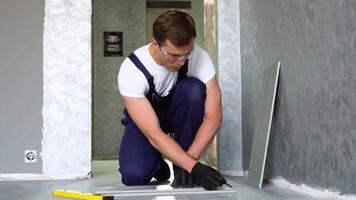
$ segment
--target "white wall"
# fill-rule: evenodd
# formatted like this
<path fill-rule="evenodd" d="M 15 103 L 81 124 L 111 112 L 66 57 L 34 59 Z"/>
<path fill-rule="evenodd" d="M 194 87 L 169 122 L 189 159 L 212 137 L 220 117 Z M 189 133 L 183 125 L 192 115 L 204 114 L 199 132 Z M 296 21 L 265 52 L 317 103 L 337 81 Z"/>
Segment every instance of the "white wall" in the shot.
<path fill-rule="evenodd" d="M 219 136 L 219 155 L 218 160 L 219 168 L 224 175 L 242 175 L 242 134 L 241 111 L 241 71 L 240 48 L 239 9 L 239 0 L 222 0 L 217 2 L 218 30 L 218 58 L 219 82 L 222 94 L 223 114 L 223 118 Z"/>
<path fill-rule="evenodd" d="M 91 172 L 91 0 L 47 0 L 45 7 L 45 15 L 43 48 L 43 74 L 44 78 L 43 93 L 43 133 L 42 146 L 43 174 L 57 177 L 84 176 Z"/>

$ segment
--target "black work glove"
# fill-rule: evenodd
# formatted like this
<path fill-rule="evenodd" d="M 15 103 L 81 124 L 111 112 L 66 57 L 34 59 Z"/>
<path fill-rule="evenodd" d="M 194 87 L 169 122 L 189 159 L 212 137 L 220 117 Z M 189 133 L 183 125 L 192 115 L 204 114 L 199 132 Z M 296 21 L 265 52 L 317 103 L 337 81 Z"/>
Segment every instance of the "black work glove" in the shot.
<path fill-rule="evenodd" d="M 174 172 L 174 179 L 171 185 L 173 188 L 184 187 L 182 188 L 194 187 L 193 178 L 188 172 L 178 167 L 175 167 Z"/>
<path fill-rule="evenodd" d="M 216 170 L 209 166 L 201 164 L 200 162 L 197 162 L 193 168 L 192 169 L 191 174 L 198 184 L 199 182 L 203 188 L 207 190 L 213 190 L 217 188 L 219 186 L 221 186 L 226 183 L 226 181 L 220 173 Z"/>

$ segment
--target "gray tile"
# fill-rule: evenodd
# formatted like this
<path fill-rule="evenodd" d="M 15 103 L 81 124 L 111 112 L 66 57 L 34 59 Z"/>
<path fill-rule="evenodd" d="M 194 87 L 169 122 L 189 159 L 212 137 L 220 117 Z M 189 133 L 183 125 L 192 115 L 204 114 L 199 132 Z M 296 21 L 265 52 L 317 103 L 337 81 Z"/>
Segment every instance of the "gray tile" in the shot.
<path fill-rule="evenodd" d="M 11 199 L 20 199 L 43 200 L 53 199 L 58 200 L 66 200 L 63 198 L 58 198 L 52 197 L 51 192 L 54 189 L 67 189 L 88 192 L 108 190 L 135 190 L 140 189 L 144 190 L 157 188 L 157 185 L 129 187 L 123 185 L 120 180 L 120 177 L 117 171 L 117 161 L 93 161 L 93 178 L 84 180 L 62 181 L 0 181 L 0 200 Z M 316 200 L 319 198 L 314 198 L 307 195 L 276 187 L 277 186 L 268 184 L 260 190 L 247 184 L 247 177 L 227 177 L 228 181 L 236 192 L 236 194 L 196 194 L 174 195 L 139 196 L 131 197 L 124 197 L 125 200 L 175 200 L 193 200 L 197 199 L 210 200 L 221 200 L 219 199 L 230 200 L 236 199 L 243 200 L 252 200 L 257 199 L 270 200 L 293 200 L 297 199 Z M 158 186 L 161 187 L 167 187 L 168 183 L 164 186 Z M 116 199 L 123 199 L 122 197 Z"/>
<path fill-rule="evenodd" d="M 253 141 L 252 149 L 249 168 L 248 183 L 251 185 L 261 188 L 263 179 L 265 162 L 267 153 L 267 149 L 272 119 L 272 116 L 277 88 L 278 79 L 280 66 L 280 63 L 267 67 L 264 72 L 262 86 L 262 90 L 259 95 L 258 106 L 256 122 Z"/>
<path fill-rule="evenodd" d="M 161 196 L 145 196 L 129 197 L 125 197 L 125 200 L 187 200 L 183 197 L 185 196 L 177 195 L 163 195 Z M 123 199 L 122 196 L 121 199 Z M 117 199 L 119 199 L 118 197 Z"/>

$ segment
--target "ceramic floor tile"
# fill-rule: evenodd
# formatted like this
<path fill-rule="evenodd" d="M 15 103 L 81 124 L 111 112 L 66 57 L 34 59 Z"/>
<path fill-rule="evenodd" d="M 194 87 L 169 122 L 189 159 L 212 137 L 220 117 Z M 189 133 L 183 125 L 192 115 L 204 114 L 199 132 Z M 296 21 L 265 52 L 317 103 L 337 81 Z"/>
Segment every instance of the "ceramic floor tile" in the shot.
<path fill-rule="evenodd" d="M 84 180 L 62 181 L 0 181 L 0 200 L 5 200 L 9 199 L 14 200 L 18 199 L 21 200 L 27 199 L 34 200 L 47 200 L 51 199 L 58 200 L 66 200 L 62 198 L 56 198 L 51 195 L 51 191 L 54 189 L 64 189 L 75 190 L 84 192 L 110 190 L 123 190 L 152 189 L 169 187 L 169 182 L 165 183 L 165 185 L 154 185 L 131 187 L 124 186 L 121 182 L 119 174 L 117 171 L 117 161 L 93 161 L 93 178 Z M 258 189 L 247 184 L 247 177 L 227 177 L 228 181 L 236 192 L 236 194 L 212 194 L 208 193 L 204 194 L 165 195 L 125 197 L 125 200 L 186 200 L 232 200 L 236 199 L 241 200 L 252 200 L 256 199 L 271 200 L 294 200 L 298 199 L 313 200 L 318 200 L 318 198 L 314 198 L 307 195 L 279 188 L 273 185 L 265 185 L 262 189 Z M 122 197 L 115 199 L 123 199 Z"/>

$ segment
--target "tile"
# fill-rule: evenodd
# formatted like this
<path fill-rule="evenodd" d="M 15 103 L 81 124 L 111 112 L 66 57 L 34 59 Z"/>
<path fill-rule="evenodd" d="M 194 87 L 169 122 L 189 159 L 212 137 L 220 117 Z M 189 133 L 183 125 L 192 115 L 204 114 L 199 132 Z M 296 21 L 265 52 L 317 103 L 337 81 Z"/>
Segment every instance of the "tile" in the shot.
<path fill-rule="evenodd" d="M 264 172 L 265 161 L 267 153 L 267 149 L 272 119 L 274 104 L 277 88 L 278 79 L 280 67 L 280 63 L 267 67 L 264 71 L 262 85 L 262 89 L 259 95 L 258 103 L 258 107 L 256 115 L 256 122 L 253 141 L 251 156 L 250 160 L 248 180 L 248 184 L 261 188 Z"/>
<path fill-rule="evenodd" d="M 162 185 L 155 185 L 128 187 L 123 185 L 120 181 L 120 178 L 117 171 L 117 161 L 93 161 L 93 178 L 82 180 L 60 181 L 0 181 L 0 200 L 7 199 L 20 199 L 43 200 L 53 199 L 54 200 L 65 200 L 67 199 L 53 197 L 50 192 L 54 189 L 67 189 L 85 192 L 104 190 L 120 190 L 131 191 L 140 189 L 145 190 L 150 190 L 159 188 L 163 189 L 169 187 L 169 183 Z M 232 200 L 236 199 L 241 200 L 252 200 L 256 199 L 271 200 L 294 200 L 299 199 L 312 200 L 316 200 L 319 198 L 314 198 L 307 195 L 285 189 L 279 188 L 271 184 L 265 185 L 261 190 L 247 184 L 247 177 L 226 177 L 229 184 L 231 184 L 236 193 L 232 194 L 213 194 L 209 193 L 203 194 L 166 195 L 136 196 L 124 197 L 125 200 L 197 200 Z M 123 199 L 121 196 L 115 199 Z"/>
<path fill-rule="evenodd" d="M 184 196 L 178 195 L 164 195 L 160 196 L 145 196 L 129 197 L 125 197 L 125 200 L 186 200 Z M 117 199 L 119 199 L 118 197 Z"/>

